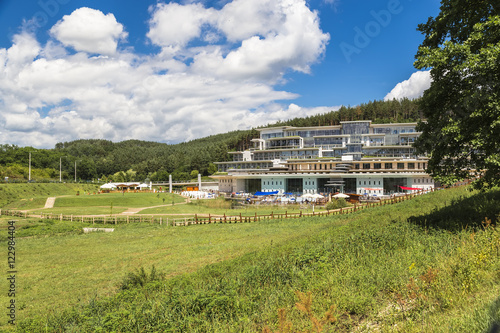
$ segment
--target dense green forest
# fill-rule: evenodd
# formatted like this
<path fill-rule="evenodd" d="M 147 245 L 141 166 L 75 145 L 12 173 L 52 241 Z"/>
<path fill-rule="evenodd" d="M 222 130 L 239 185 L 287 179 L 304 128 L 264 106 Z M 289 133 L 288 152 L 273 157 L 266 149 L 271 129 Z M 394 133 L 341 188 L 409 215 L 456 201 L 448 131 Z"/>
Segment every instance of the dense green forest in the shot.
<path fill-rule="evenodd" d="M 98 179 L 118 181 L 168 180 L 169 173 L 177 180 L 191 179 L 199 173 L 205 176 L 212 174 L 217 170 L 212 162 L 230 160 L 228 152 L 242 150 L 251 146 L 251 139 L 258 137 L 258 130 L 252 129 L 219 134 L 173 145 L 162 143 L 134 140 L 119 142 L 97 139 L 78 140 L 58 143 L 53 149 L 38 149 L 30 147 L 20 147 L 6 143 L 0 145 L 0 178 L 9 177 L 9 181 L 26 181 L 29 177 L 29 157 L 31 152 L 31 179 L 38 181 L 58 180 L 60 175 L 63 180 L 87 180 Z M 417 100 L 375 101 L 353 107 L 342 106 L 339 110 L 303 118 L 297 118 L 272 124 L 265 126 L 313 126 L 336 125 L 341 121 L 364 120 L 371 120 L 375 123 L 410 122 L 421 119 Z"/>

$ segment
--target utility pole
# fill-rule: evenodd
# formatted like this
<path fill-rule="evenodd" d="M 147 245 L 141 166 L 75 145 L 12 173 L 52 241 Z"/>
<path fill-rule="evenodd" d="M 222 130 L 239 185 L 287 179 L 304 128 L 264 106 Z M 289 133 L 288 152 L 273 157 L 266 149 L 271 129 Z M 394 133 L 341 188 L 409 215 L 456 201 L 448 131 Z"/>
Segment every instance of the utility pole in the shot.
<path fill-rule="evenodd" d="M 29 183 L 31 180 L 31 152 L 29 152 Z"/>
<path fill-rule="evenodd" d="M 77 181 L 77 162 L 79 162 L 82 160 L 75 160 L 75 173 L 74 178 L 76 184 Z"/>

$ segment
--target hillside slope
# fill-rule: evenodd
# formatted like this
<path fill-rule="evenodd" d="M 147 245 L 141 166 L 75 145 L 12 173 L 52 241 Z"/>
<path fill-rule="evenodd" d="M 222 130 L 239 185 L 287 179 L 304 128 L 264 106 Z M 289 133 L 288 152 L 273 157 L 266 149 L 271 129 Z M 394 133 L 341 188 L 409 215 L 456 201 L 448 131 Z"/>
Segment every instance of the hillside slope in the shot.
<path fill-rule="evenodd" d="M 494 320 L 500 320 L 500 308 L 497 298 L 500 291 L 500 229 L 498 225 L 500 193 L 498 189 L 483 193 L 470 193 L 461 188 L 428 194 L 396 205 L 378 207 L 353 214 L 335 217 L 336 222 L 318 229 L 315 233 L 276 245 L 271 243 L 260 250 L 233 260 L 211 265 L 191 274 L 164 279 L 155 270 L 139 270 L 131 273 L 121 284 L 122 291 L 109 298 L 91 300 L 90 304 L 45 318 L 30 318 L 19 325 L 20 330 L 39 332 L 47 328 L 51 331 L 77 330 L 81 332 L 110 331 L 233 332 L 345 332 L 350 331 L 369 332 L 374 330 L 404 332 L 477 332 L 486 330 Z"/>
<path fill-rule="evenodd" d="M 98 185 L 86 184 L 62 183 L 19 183 L 9 184 L 9 183 L 0 184 L 0 208 L 19 209 L 40 208 L 45 204 L 45 200 L 50 196 L 66 195 L 73 194 L 79 191 L 81 194 L 85 191 L 95 191 Z"/>

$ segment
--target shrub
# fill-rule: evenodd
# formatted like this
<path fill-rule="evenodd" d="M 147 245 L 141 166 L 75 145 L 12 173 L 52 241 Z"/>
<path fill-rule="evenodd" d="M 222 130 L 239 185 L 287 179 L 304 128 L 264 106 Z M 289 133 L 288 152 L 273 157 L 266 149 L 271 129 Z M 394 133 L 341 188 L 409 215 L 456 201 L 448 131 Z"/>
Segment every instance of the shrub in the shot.
<path fill-rule="evenodd" d="M 157 271 L 154 265 L 153 265 L 149 274 L 145 271 L 144 266 L 134 272 L 129 272 L 122 282 L 119 287 L 122 290 L 129 290 L 139 286 L 142 287 L 150 282 L 157 281 L 164 279 L 164 274 Z"/>
<path fill-rule="evenodd" d="M 342 198 L 338 198 L 340 199 L 333 199 L 332 201 L 328 202 L 325 208 L 328 210 L 332 210 L 347 207 L 348 205 L 348 203 Z"/>

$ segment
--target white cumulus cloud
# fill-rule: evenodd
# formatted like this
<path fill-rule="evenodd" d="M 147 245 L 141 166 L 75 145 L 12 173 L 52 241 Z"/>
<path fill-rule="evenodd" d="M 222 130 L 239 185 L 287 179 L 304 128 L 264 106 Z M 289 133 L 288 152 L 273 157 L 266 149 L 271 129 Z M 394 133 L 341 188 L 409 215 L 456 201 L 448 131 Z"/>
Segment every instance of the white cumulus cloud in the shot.
<path fill-rule="evenodd" d="M 401 99 L 403 98 L 414 99 L 422 96 L 424 91 L 428 89 L 432 81 L 430 74 L 430 71 L 419 71 L 412 74 L 410 78 L 397 84 L 384 98 L 384 100 Z"/>
<path fill-rule="evenodd" d="M 304 0 L 234 0 L 219 9 L 207 8 L 197 2 L 187 1 L 182 4 L 157 4 L 150 10 L 149 31 L 144 38 L 162 49 L 151 54 L 139 54 L 130 49 L 120 48 L 119 44 L 127 35 L 122 24 L 111 14 L 88 8 L 81 8 L 62 18 L 50 30 L 50 39 L 43 45 L 33 36 L 25 32 L 15 35 L 10 48 L 0 48 L 0 142 L 49 148 L 60 142 L 78 139 L 97 138 L 115 141 L 134 139 L 168 142 L 180 142 L 239 129 L 246 129 L 274 122 L 334 110 L 338 107 L 304 108 L 293 103 L 281 101 L 297 99 L 296 93 L 276 89 L 275 83 L 286 80 L 285 73 L 290 71 L 309 72 L 311 65 L 321 59 L 329 38 L 320 28 L 317 13 L 310 10 Z"/>
<path fill-rule="evenodd" d="M 118 41 L 127 37 L 127 33 L 124 30 L 123 25 L 117 22 L 115 16 L 110 13 L 106 15 L 100 11 L 85 7 L 76 10 L 70 15 L 65 15 L 62 20 L 57 23 L 51 28 L 50 33 L 58 40 L 65 45 L 73 47 L 77 51 L 111 55 L 116 52 Z"/>

